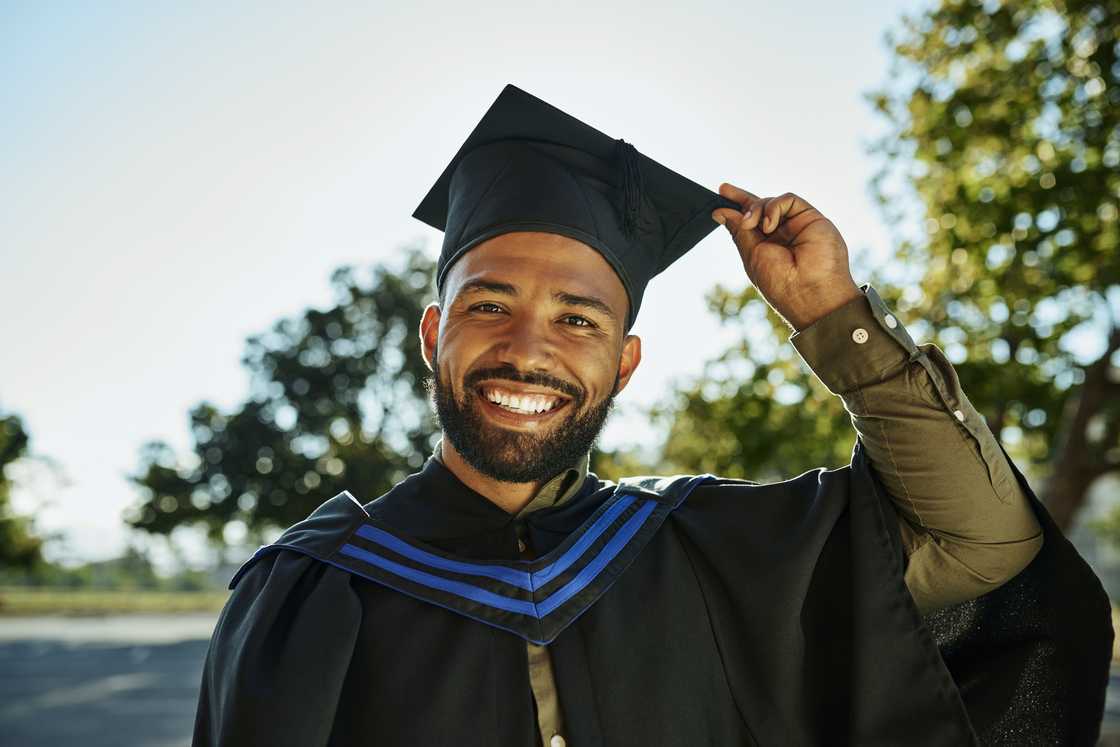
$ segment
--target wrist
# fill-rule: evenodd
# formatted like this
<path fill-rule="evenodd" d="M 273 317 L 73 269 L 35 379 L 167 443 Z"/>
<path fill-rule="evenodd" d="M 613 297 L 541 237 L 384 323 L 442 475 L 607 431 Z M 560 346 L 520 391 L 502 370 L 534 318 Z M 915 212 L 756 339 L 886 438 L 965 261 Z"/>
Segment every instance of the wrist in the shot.
<path fill-rule="evenodd" d="M 787 319 L 796 332 L 800 332 L 826 316 L 865 294 L 853 281 L 850 286 L 839 291 L 834 288 L 826 293 L 808 293 L 813 300 L 811 308 L 790 315 Z"/>

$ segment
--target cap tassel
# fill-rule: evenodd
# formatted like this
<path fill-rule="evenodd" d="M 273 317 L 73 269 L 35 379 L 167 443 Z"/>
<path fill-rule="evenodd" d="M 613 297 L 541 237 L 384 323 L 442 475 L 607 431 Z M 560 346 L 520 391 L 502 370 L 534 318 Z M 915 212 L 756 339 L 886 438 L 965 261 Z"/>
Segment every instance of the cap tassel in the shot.
<path fill-rule="evenodd" d="M 642 177 L 638 162 L 638 153 L 635 147 L 621 139 L 616 139 L 616 157 L 621 161 L 623 205 L 622 214 L 624 231 L 626 236 L 631 239 L 635 238 L 640 214 L 642 186 Z"/>

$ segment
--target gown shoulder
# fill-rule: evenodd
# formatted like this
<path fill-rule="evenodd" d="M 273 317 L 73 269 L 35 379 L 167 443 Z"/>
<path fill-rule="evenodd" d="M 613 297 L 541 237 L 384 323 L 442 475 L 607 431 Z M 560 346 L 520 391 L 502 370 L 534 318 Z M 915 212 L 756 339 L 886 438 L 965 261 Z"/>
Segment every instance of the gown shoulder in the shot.
<path fill-rule="evenodd" d="M 273 544 L 260 547 L 239 569 L 230 582 L 231 593 L 217 619 L 204 662 L 192 745 L 238 744 L 327 745 L 337 704 L 361 626 L 363 606 L 350 573 L 325 561 L 337 544 L 349 537 L 351 525 L 366 513 L 345 491 L 322 504 L 306 519 L 290 527 Z"/>

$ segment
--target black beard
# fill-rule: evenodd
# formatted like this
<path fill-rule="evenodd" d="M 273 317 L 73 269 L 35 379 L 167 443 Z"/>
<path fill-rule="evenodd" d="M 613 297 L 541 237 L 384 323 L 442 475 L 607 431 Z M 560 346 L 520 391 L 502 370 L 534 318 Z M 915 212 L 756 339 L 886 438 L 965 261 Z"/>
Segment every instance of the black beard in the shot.
<path fill-rule="evenodd" d="M 584 393 L 566 382 L 544 374 L 522 374 L 509 367 L 474 371 L 463 381 L 465 402 L 458 403 L 440 373 L 438 358 L 433 351 L 432 372 L 425 382 L 434 404 L 444 435 L 468 464 L 482 474 L 499 481 L 515 483 L 545 482 L 575 464 L 588 453 L 601 431 L 612 408 L 619 378 L 617 374 L 611 393 L 580 416 L 585 400 Z M 476 388 L 481 381 L 501 379 L 532 385 L 549 387 L 570 397 L 567 418 L 542 435 L 499 427 L 481 415 L 482 399 Z"/>

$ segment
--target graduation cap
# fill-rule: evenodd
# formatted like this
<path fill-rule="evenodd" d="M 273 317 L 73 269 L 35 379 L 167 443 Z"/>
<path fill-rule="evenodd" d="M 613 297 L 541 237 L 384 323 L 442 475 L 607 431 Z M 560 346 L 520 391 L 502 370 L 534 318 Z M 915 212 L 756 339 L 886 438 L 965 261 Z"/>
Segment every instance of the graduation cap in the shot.
<path fill-rule="evenodd" d="M 415 210 L 412 216 L 445 233 L 435 282 L 441 293 L 449 267 L 468 250 L 500 234 L 515 231 L 541 231 L 561 234 L 582 242 L 597 250 L 617 273 L 630 299 L 626 331 L 633 325 L 648 281 L 678 259 L 719 225 L 710 215 L 718 207 L 740 208 L 739 204 L 686 178 L 637 151 L 632 144 L 611 137 L 510 83 L 506 85 Z"/>

